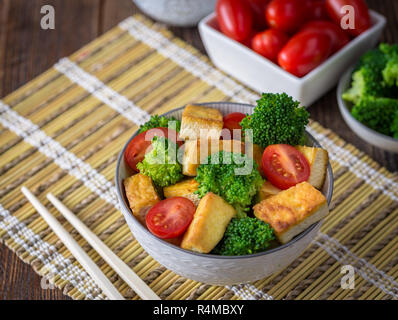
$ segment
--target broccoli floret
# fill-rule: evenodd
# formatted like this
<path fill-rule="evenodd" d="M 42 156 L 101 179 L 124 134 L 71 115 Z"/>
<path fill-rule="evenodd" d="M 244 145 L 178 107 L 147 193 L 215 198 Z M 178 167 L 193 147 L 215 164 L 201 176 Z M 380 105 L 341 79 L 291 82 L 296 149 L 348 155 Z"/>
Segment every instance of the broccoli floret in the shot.
<path fill-rule="evenodd" d="M 385 55 L 387 59 L 387 62 L 383 71 L 382 72 L 383 78 L 385 82 L 388 86 L 398 86 L 398 46 L 397 44 L 393 45 L 389 45 L 384 43 L 380 45 L 380 49 Z"/>
<path fill-rule="evenodd" d="M 344 100 L 357 104 L 363 97 L 370 96 L 377 97 L 398 98 L 398 91 L 396 85 L 398 82 L 398 45 L 381 44 L 379 48 L 369 51 L 362 56 L 353 73 L 351 88 L 346 91 L 342 96 Z"/>
<path fill-rule="evenodd" d="M 155 116 L 151 116 L 150 120 L 143 125 L 141 125 L 139 129 L 139 133 L 141 133 L 153 128 L 163 127 L 167 128 L 169 126 L 169 122 L 171 121 L 175 121 L 175 129 L 173 125 L 169 128 L 174 129 L 178 132 L 180 131 L 181 121 L 173 117 L 169 118 L 163 117 L 164 116 L 153 115 Z"/>
<path fill-rule="evenodd" d="M 256 218 L 248 217 L 242 218 L 233 218 L 227 227 L 226 231 L 223 238 L 213 251 L 215 254 L 231 256 L 251 254 L 265 251 L 269 246 L 271 241 L 275 239 L 273 230 L 271 226 L 263 221 Z"/>
<path fill-rule="evenodd" d="M 354 118 L 368 127 L 383 134 L 388 135 L 392 135 L 391 127 L 394 116 L 398 109 L 398 100 L 389 98 L 380 98 L 368 96 L 364 96 L 356 105 L 355 104 L 351 112 Z"/>
<path fill-rule="evenodd" d="M 254 196 L 261 187 L 263 181 L 259 172 L 255 161 L 242 154 L 221 151 L 213 154 L 208 157 L 206 162 L 200 165 L 197 170 L 196 180 L 199 184 L 198 190 L 194 192 L 201 198 L 209 192 L 212 192 L 220 196 L 234 207 L 237 211 L 239 217 L 245 217 Z"/>
<path fill-rule="evenodd" d="M 389 86 L 398 86 L 398 55 L 390 59 L 387 63 L 382 73 L 385 83 Z"/>
<path fill-rule="evenodd" d="M 146 154 L 144 160 L 136 165 L 141 173 L 150 177 L 151 177 L 154 183 L 158 187 L 165 187 L 174 184 L 183 178 L 182 167 L 177 161 L 177 145 L 170 140 L 163 137 L 154 137 L 152 140 L 152 150 Z"/>
<path fill-rule="evenodd" d="M 299 102 L 295 101 L 285 93 L 279 94 L 267 93 L 263 93 L 261 98 L 257 101 L 257 105 L 254 110 L 253 114 L 245 117 L 240 124 L 244 130 L 253 129 L 253 142 L 265 148 L 269 145 L 283 143 L 293 145 L 302 144 L 305 127 L 308 124 L 309 114 L 305 109 L 299 106 Z"/>
<path fill-rule="evenodd" d="M 358 103 L 361 98 L 365 96 L 384 97 L 389 97 L 391 89 L 385 84 L 382 73 L 387 63 L 387 56 L 379 49 L 375 49 L 370 51 L 369 51 L 362 56 L 353 74 L 351 88 L 346 91 L 342 96 L 346 101 L 349 101 L 355 104 Z"/>

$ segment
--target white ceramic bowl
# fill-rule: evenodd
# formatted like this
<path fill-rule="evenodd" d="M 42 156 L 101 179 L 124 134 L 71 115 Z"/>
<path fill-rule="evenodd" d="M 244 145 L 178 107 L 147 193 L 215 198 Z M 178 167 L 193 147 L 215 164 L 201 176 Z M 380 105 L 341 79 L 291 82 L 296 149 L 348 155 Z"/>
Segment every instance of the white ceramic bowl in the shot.
<path fill-rule="evenodd" d="M 296 259 L 307 247 L 315 237 L 321 227 L 322 221 L 312 225 L 288 243 L 261 253 L 241 256 L 221 256 L 209 254 L 203 254 L 192 252 L 171 244 L 151 234 L 132 214 L 129 208 L 123 185 L 123 179 L 131 175 L 131 171 L 125 163 L 123 154 L 128 144 L 137 133 L 135 133 L 122 149 L 118 159 L 115 178 L 118 197 L 126 222 L 137 240 L 152 257 L 167 268 L 184 277 L 205 283 L 216 285 L 229 285 L 249 282 L 261 279 L 283 269 Z M 241 112 L 251 114 L 253 109 L 251 105 L 223 102 L 207 103 L 202 104 L 219 109 L 224 115 L 233 112 Z M 329 163 L 325 182 L 322 191 L 330 204 L 333 190 L 333 173 Z M 184 107 L 166 113 L 165 116 L 180 119 Z M 307 133 L 307 144 L 311 146 L 320 146 L 311 135 Z"/>
<path fill-rule="evenodd" d="M 337 99 L 339 108 L 342 115 L 345 121 L 350 128 L 352 130 L 362 139 L 370 144 L 382 149 L 392 152 L 398 153 L 398 139 L 382 134 L 366 126 L 354 118 L 351 114 L 352 103 L 346 101 L 342 98 L 342 94 L 350 87 L 352 79 L 352 73 L 355 67 L 352 67 L 344 73 L 339 82 L 337 89 Z"/>
<path fill-rule="evenodd" d="M 200 34 L 208 55 L 216 66 L 258 92 L 285 92 L 300 102 L 304 106 L 309 106 L 334 86 L 338 81 L 344 71 L 356 61 L 363 54 L 377 44 L 386 22 L 385 17 L 371 10 L 372 27 L 368 30 L 348 43 L 345 47 L 330 57 L 322 64 L 302 78 L 297 77 L 287 72 L 277 65 L 245 46 L 221 33 L 218 29 L 215 12 L 201 20 L 199 27 Z"/>
<path fill-rule="evenodd" d="M 154 19 L 170 25 L 182 27 L 189 27 L 196 26 L 200 20 L 214 10 L 216 2 L 216 0 L 140 0 L 133 0 L 134 3 L 145 13 Z"/>

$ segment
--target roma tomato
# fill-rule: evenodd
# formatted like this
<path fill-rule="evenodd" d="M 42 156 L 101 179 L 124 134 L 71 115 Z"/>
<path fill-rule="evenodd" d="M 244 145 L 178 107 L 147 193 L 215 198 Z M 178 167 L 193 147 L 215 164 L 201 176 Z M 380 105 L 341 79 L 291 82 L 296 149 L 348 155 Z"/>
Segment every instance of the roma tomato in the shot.
<path fill-rule="evenodd" d="M 244 0 L 218 0 L 216 7 L 216 11 L 218 23 L 221 30 L 224 34 L 233 39 L 238 41 L 242 41 L 246 39 L 250 34 L 252 29 L 252 15 L 250 7 L 248 3 Z"/>
<path fill-rule="evenodd" d="M 278 29 L 288 33 L 292 33 L 299 29 L 306 19 L 306 12 L 307 8 L 305 4 L 303 4 L 302 0 L 274 0 L 269 3 L 266 9 L 265 13 L 266 19 L 270 27 Z"/>
<path fill-rule="evenodd" d="M 323 0 L 319 0 L 321 1 L 308 1 L 307 8 L 307 20 L 311 21 L 312 20 L 317 20 L 321 19 L 324 20 L 329 18 L 326 8 L 325 1 Z"/>
<path fill-rule="evenodd" d="M 233 135 L 233 130 L 236 129 L 242 130 L 242 126 L 241 128 L 240 123 L 246 116 L 245 114 L 239 112 L 235 112 L 227 115 L 223 118 L 224 128 L 229 129 L 231 133 L 231 138 Z"/>
<path fill-rule="evenodd" d="M 352 6 L 353 10 L 354 18 L 354 29 L 349 28 L 345 30 L 352 36 L 357 36 L 365 31 L 370 28 L 371 24 L 371 18 L 370 20 L 369 10 L 364 0 L 326 0 L 326 8 L 330 17 L 339 25 L 343 24 L 347 21 L 344 21 L 343 17 L 346 16 L 349 11 L 342 10 L 344 6 Z"/>
<path fill-rule="evenodd" d="M 349 36 L 337 25 L 335 23 L 325 20 L 317 20 L 306 23 L 301 30 L 309 30 L 321 32 L 329 36 L 332 42 L 332 53 L 336 52 L 346 45 L 350 40 Z"/>
<path fill-rule="evenodd" d="M 267 27 L 267 23 L 264 16 L 265 10 L 270 0 L 246 0 L 248 3 L 251 9 L 253 18 L 253 23 L 255 28 L 261 30 L 261 29 L 265 29 Z"/>
<path fill-rule="evenodd" d="M 141 133 L 132 139 L 128 145 L 125 151 L 124 156 L 126 162 L 130 168 L 137 172 L 138 170 L 136 165 L 144 159 L 145 155 L 150 149 L 151 145 L 151 141 L 154 136 L 160 136 L 168 138 L 178 145 L 181 146 L 183 142 L 177 140 L 177 132 L 171 129 L 161 127 L 157 128 L 154 128 Z"/>
<path fill-rule="evenodd" d="M 196 209 L 194 203 L 189 199 L 182 197 L 173 197 L 161 201 L 154 205 L 148 212 L 146 216 L 146 223 L 149 230 L 158 237 L 164 239 L 168 239 L 175 238 L 182 234 L 187 229 L 193 218 Z"/>
<path fill-rule="evenodd" d="M 262 168 L 268 180 L 275 186 L 283 190 L 287 189 L 301 182 L 308 180 L 310 175 L 310 167 L 308 161 L 303 154 L 292 146 L 285 144 L 269 145 L 264 151 L 262 159 Z"/>
<path fill-rule="evenodd" d="M 252 41 L 252 49 L 263 56 L 272 61 L 276 62 L 278 54 L 285 44 L 288 42 L 289 38 L 285 33 L 279 30 L 275 29 L 270 29 L 259 33 L 255 35 Z"/>
<path fill-rule="evenodd" d="M 325 61 L 331 52 L 332 46 L 332 42 L 329 36 L 322 32 L 317 32 L 309 30 L 308 31 L 304 30 L 292 37 L 280 52 L 278 56 L 278 62 L 281 67 L 292 74 L 301 77 L 305 75 Z"/>

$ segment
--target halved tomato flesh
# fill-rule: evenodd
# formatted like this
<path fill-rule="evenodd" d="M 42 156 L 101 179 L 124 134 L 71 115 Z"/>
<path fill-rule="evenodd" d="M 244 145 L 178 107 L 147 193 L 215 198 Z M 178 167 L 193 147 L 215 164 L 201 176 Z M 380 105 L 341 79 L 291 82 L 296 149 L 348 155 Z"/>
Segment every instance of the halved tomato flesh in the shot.
<path fill-rule="evenodd" d="M 160 238 L 169 239 L 177 237 L 185 232 L 192 220 L 195 212 L 195 204 L 190 200 L 183 197 L 173 197 L 161 201 L 154 205 L 148 212 L 146 219 L 146 223 L 149 230 L 155 235 Z"/>
<path fill-rule="evenodd" d="M 153 128 L 139 134 L 131 140 L 125 151 L 124 156 L 126 161 L 130 168 L 137 172 L 138 170 L 136 165 L 144 159 L 146 153 L 150 151 L 152 138 L 155 136 L 165 137 L 170 139 L 180 147 L 184 142 L 177 140 L 177 133 L 175 130 L 161 127 L 157 128 Z"/>
<path fill-rule="evenodd" d="M 310 175 L 310 166 L 307 160 L 303 154 L 292 146 L 285 144 L 269 145 L 264 151 L 262 159 L 262 166 L 264 173 L 269 181 L 275 186 L 281 189 L 287 189 L 301 182 L 308 180 Z"/>

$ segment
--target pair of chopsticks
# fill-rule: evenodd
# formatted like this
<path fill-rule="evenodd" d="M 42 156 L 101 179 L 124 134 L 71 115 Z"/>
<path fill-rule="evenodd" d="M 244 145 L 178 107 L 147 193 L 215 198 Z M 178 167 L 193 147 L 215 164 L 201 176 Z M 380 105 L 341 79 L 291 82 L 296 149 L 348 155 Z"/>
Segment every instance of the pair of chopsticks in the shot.
<path fill-rule="evenodd" d="M 47 196 L 48 200 L 56 207 L 69 222 L 87 241 L 99 254 L 142 299 L 149 300 L 161 300 L 144 281 L 139 277 L 114 253 L 81 221 L 61 202 L 50 193 Z M 101 270 L 58 221 L 45 207 L 25 186 L 20 189 L 26 197 L 68 249 L 106 295 L 110 300 L 124 300 L 124 298 Z"/>

